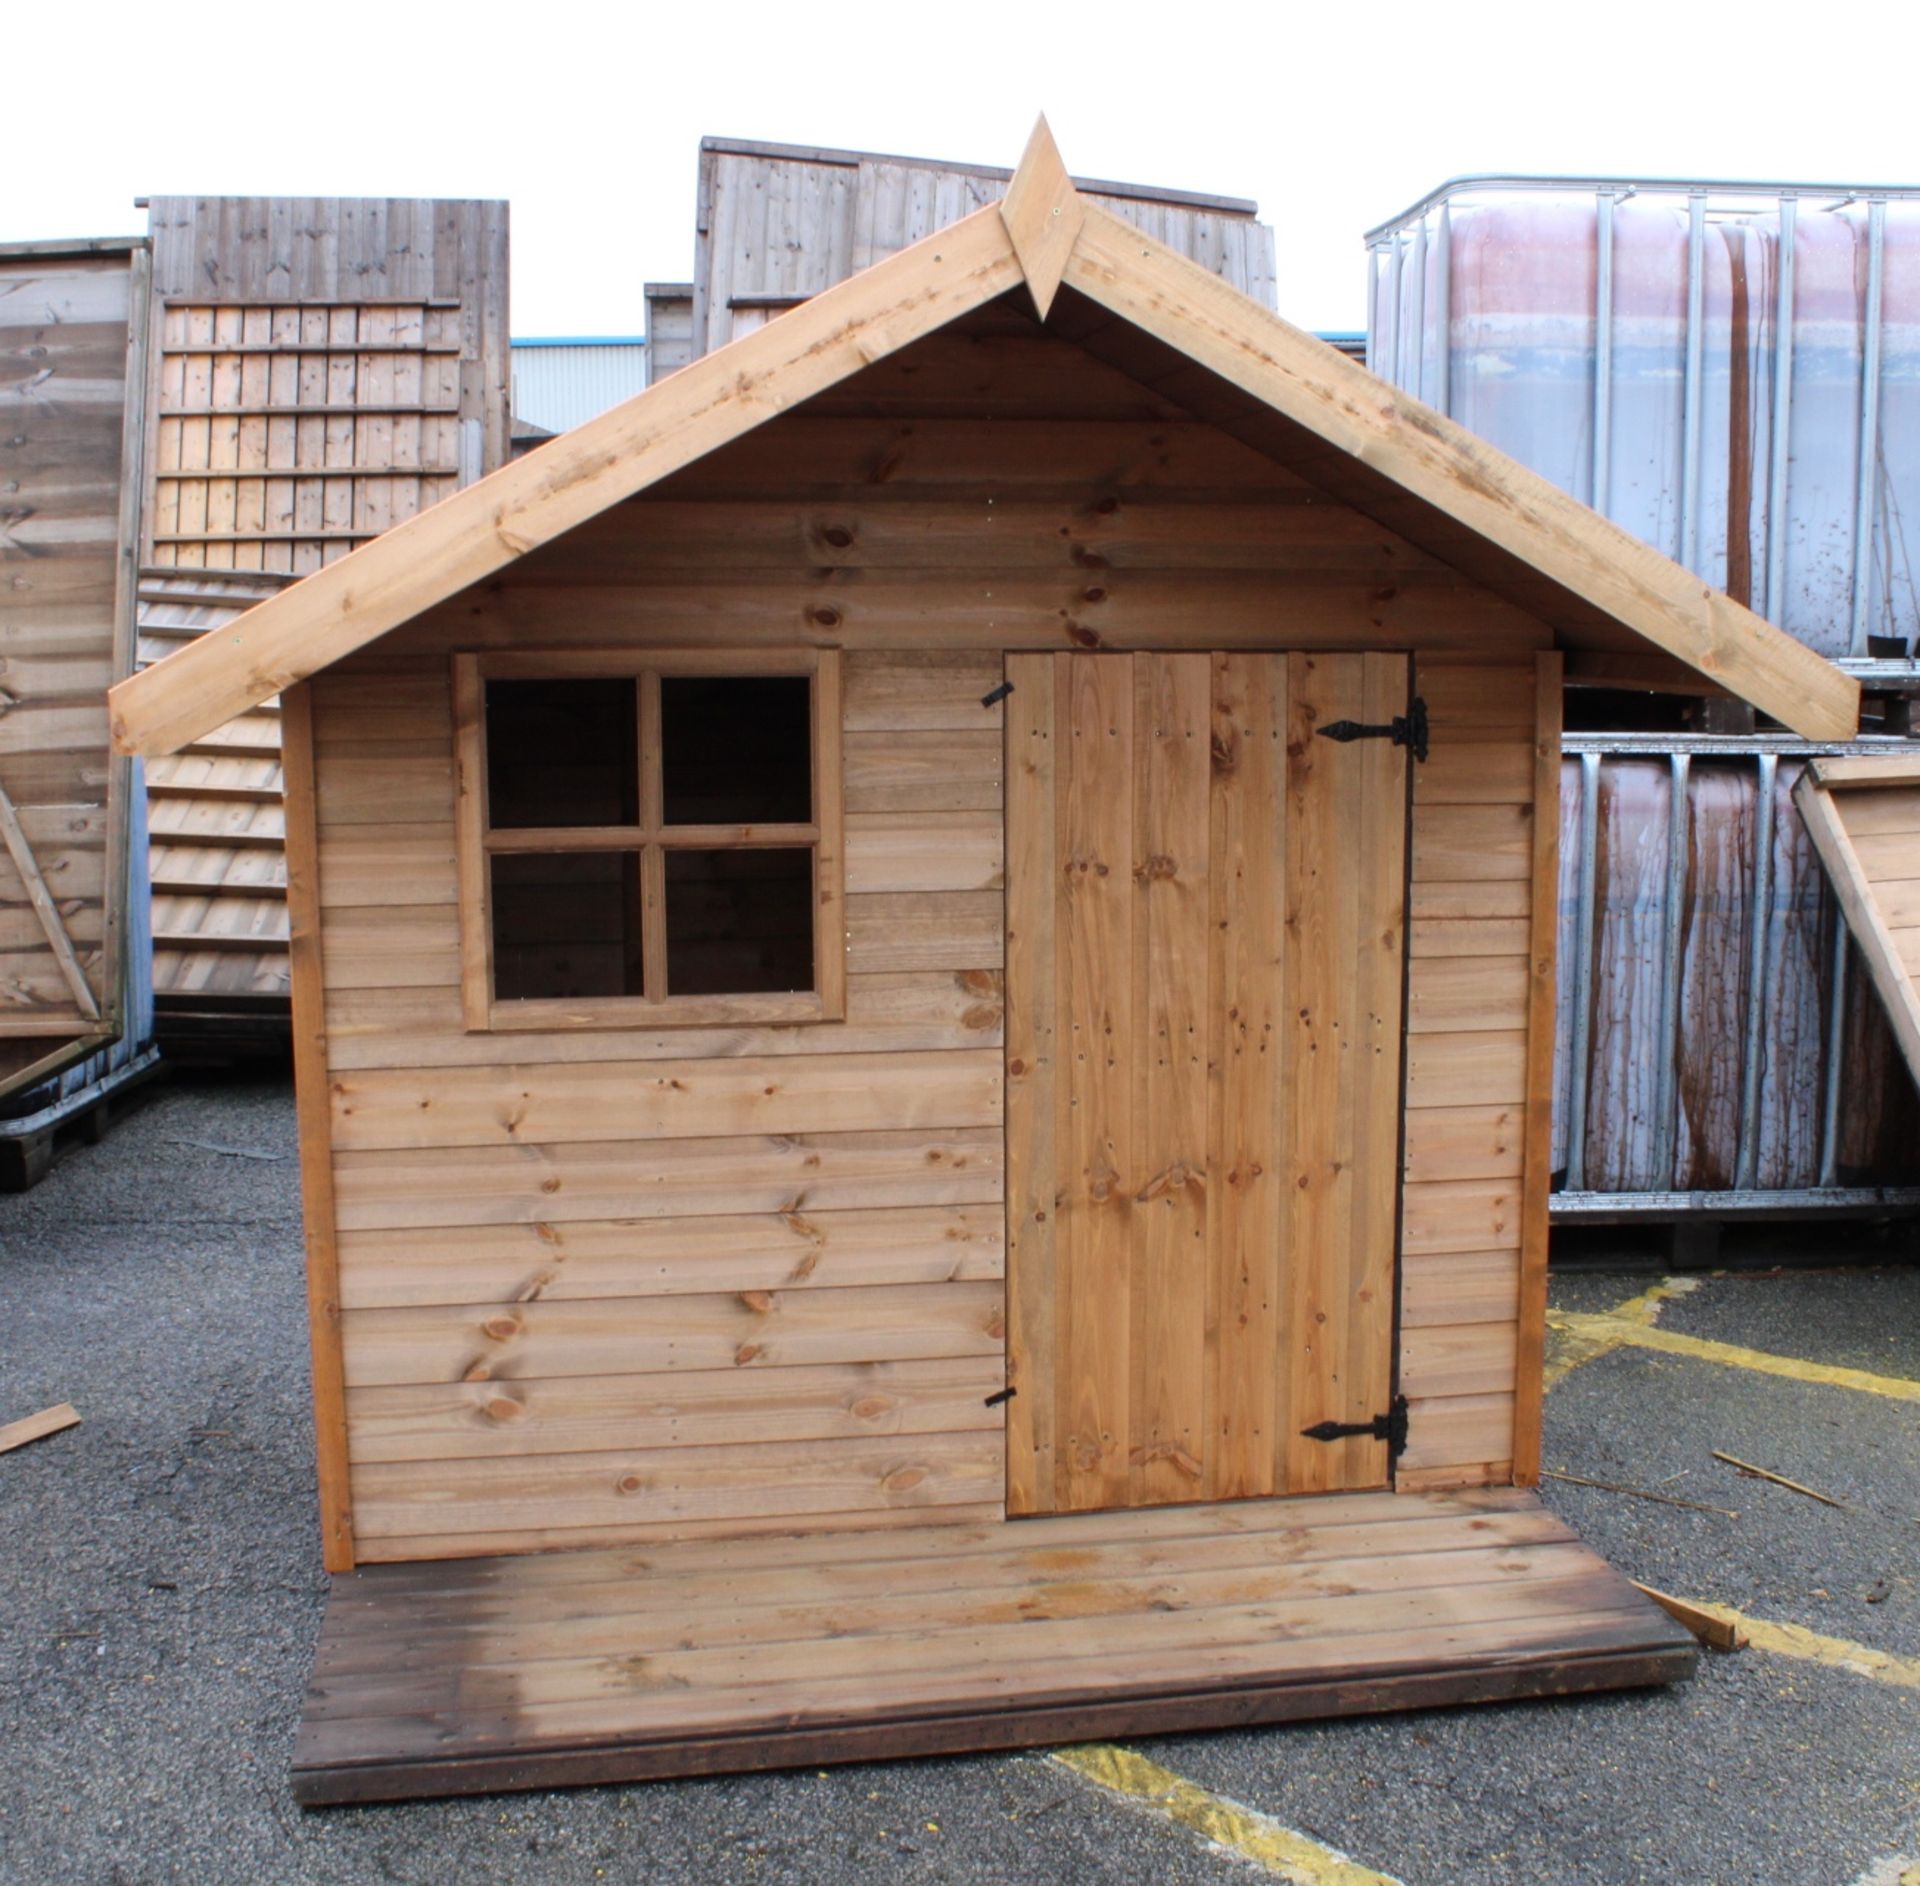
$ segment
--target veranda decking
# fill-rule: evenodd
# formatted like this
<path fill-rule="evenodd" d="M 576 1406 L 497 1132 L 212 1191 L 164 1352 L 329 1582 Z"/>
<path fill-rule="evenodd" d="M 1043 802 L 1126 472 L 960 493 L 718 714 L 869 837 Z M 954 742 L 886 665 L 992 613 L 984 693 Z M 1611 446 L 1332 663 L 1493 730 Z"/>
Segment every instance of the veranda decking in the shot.
<path fill-rule="evenodd" d="M 311 1804 L 650 1778 L 1042 1744 L 1099 1736 L 1237 1726 L 1446 1703 L 1531 1697 L 1672 1681 L 1691 1671 L 1694 1641 L 1525 1492 L 1501 1489 L 1428 1494 L 1371 1493 L 1108 1513 L 987 1525 L 839 1532 L 375 1567 L 335 1580 L 293 1767 L 297 1798 Z"/>

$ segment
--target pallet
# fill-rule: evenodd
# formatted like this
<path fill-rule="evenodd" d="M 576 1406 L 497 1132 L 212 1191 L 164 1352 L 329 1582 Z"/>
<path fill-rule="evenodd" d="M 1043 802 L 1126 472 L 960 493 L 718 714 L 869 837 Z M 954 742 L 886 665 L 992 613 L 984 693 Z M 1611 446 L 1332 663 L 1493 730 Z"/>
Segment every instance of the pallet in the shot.
<path fill-rule="evenodd" d="M 83 1087 L 30 1114 L 0 1122 L 0 1193 L 21 1193 L 35 1187 L 65 1154 L 102 1141 L 113 1119 L 135 1092 L 163 1074 L 164 1068 L 159 1048 L 148 1046 L 128 1062 Z"/>

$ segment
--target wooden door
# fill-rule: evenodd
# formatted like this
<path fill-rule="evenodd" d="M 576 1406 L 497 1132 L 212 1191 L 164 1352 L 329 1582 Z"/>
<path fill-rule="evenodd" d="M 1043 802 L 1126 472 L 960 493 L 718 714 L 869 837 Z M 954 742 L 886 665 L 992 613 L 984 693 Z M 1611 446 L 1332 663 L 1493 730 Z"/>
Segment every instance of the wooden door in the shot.
<path fill-rule="evenodd" d="M 1343 720 L 1380 724 L 1408 711 L 1409 665 L 1402 655 L 1078 653 L 1012 656 L 1007 663 L 1009 1318 L 1009 1511 L 1024 1514 L 1386 1485 L 1391 1467 L 1384 1439 L 1309 1440 L 1302 1431 L 1325 1421 L 1365 1423 L 1390 1408 L 1398 1208 L 1408 753 L 1386 739 L 1328 740 L 1315 730 Z"/>

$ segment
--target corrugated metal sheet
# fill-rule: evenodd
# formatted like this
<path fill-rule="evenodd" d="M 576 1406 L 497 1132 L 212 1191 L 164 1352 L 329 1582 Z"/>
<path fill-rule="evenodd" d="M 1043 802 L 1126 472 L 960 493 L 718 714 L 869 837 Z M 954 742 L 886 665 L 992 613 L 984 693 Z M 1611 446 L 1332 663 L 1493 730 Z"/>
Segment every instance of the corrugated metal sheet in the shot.
<path fill-rule="evenodd" d="M 647 384 L 646 343 L 639 337 L 597 337 L 515 339 L 511 347 L 512 413 L 516 424 L 537 426 L 549 432 L 561 432 L 592 418 L 644 389 Z"/>

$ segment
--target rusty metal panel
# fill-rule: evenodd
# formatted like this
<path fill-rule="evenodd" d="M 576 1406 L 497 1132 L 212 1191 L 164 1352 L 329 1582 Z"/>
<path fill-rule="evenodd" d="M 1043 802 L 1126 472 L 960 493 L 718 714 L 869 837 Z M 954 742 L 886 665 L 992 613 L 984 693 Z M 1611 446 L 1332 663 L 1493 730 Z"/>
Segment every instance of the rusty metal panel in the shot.
<path fill-rule="evenodd" d="M 1811 749 L 1791 742 L 1676 741 L 1572 735 L 1562 769 L 1560 965 L 1554 1155 L 1561 1193 L 1661 1199 L 1671 1194 L 1777 1194 L 1920 1185 L 1920 1100 L 1838 918 L 1837 905 L 1790 794 Z"/>

